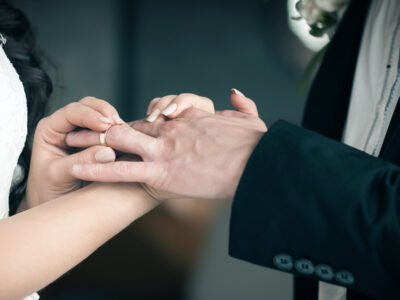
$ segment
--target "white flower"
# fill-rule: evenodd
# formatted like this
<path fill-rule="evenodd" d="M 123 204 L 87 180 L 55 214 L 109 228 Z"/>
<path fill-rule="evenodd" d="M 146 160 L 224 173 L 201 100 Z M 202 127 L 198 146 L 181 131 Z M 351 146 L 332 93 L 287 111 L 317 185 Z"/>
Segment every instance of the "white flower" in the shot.
<path fill-rule="evenodd" d="M 326 34 L 332 34 L 333 30 L 337 24 L 340 17 L 339 12 L 350 0 L 299 0 L 296 4 L 296 8 L 300 15 L 299 17 L 294 17 L 291 19 L 297 20 L 304 19 L 310 27 L 309 33 L 314 36 L 320 37 Z"/>
<path fill-rule="evenodd" d="M 296 4 L 296 8 L 300 14 L 302 18 L 304 18 L 309 25 L 312 25 L 316 23 L 320 18 L 323 14 L 323 12 L 321 8 L 317 6 L 314 0 L 301 0 Z"/>
<path fill-rule="evenodd" d="M 301 0 L 296 4 L 296 8 L 300 14 L 306 21 L 310 26 L 316 24 L 323 19 L 324 15 L 332 13 L 335 13 L 350 1 L 348 0 Z"/>

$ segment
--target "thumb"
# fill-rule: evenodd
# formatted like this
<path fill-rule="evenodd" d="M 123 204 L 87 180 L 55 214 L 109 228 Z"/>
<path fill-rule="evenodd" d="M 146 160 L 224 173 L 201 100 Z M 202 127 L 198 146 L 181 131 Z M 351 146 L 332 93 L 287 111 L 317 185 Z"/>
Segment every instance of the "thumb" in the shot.
<path fill-rule="evenodd" d="M 248 98 L 242 93 L 236 89 L 232 88 L 231 91 L 231 102 L 234 107 L 239 111 L 243 113 L 249 114 L 258 117 L 258 112 L 257 107 L 253 100 L 249 98 Z"/>

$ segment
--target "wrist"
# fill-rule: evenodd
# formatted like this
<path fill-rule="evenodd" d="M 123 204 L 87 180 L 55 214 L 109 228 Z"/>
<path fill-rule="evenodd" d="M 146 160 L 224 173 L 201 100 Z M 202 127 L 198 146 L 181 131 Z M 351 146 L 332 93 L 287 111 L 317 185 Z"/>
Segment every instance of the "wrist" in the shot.
<path fill-rule="evenodd" d="M 112 203 L 112 209 L 116 213 L 128 219 L 132 222 L 157 206 L 160 202 L 151 197 L 141 188 L 139 184 L 133 183 L 93 183 L 84 188 L 89 194 L 87 198 L 88 200 L 93 202 L 93 205 L 97 205 L 99 201 L 102 202 L 108 202 Z"/>

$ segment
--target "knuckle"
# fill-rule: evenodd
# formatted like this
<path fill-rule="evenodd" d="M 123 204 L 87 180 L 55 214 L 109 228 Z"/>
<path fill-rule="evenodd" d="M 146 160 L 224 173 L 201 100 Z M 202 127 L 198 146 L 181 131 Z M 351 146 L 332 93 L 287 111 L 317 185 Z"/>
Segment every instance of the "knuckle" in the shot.
<path fill-rule="evenodd" d="M 197 96 L 197 95 L 190 93 L 181 93 L 180 95 L 179 93 L 179 98 L 188 98 Z"/>
<path fill-rule="evenodd" d="M 68 104 L 65 107 L 65 108 L 67 112 L 71 112 L 78 108 L 81 105 L 77 102 L 72 102 Z"/>
<path fill-rule="evenodd" d="M 175 148 L 176 144 L 176 140 L 172 139 L 165 138 L 160 140 L 158 145 L 157 145 L 159 150 L 159 154 L 165 158 L 168 157 L 170 153 L 172 153 Z"/>
<path fill-rule="evenodd" d="M 161 97 L 161 100 L 168 100 L 169 101 L 177 97 L 177 95 L 171 94 L 172 95 L 168 95 Z"/>
<path fill-rule="evenodd" d="M 214 113 L 215 111 L 214 102 L 210 99 L 206 97 L 201 97 L 201 100 L 203 105 L 202 105 L 204 109 L 202 109 L 210 113 Z"/>
<path fill-rule="evenodd" d="M 88 170 L 88 176 L 91 178 L 96 178 L 100 177 L 100 176 L 102 173 L 101 167 L 97 165 L 94 165 L 93 167 Z"/>
<path fill-rule="evenodd" d="M 106 143 L 110 145 L 115 145 L 119 141 L 124 138 L 127 138 L 128 131 L 129 127 L 121 126 L 112 126 L 108 131 L 106 137 Z"/>
<path fill-rule="evenodd" d="M 45 118 L 41 119 L 38 123 L 35 130 L 34 139 L 35 142 L 41 140 L 51 144 L 57 144 L 61 141 L 60 136 L 54 133 L 54 131 L 50 130 L 49 121 L 49 116 Z"/>
<path fill-rule="evenodd" d="M 196 117 L 199 113 L 199 109 L 196 108 L 192 106 L 193 107 L 190 107 L 184 111 L 184 115 L 187 117 Z"/>
<path fill-rule="evenodd" d="M 105 101 L 103 101 L 98 104 L 98 110 L 104 115 L 111 115 L 115 113 L 116 111 L 116 110 L 112 105 Z"/>
<path fill-rule="evenodd" d="M 79 102 L 85 104 L 90 104 L 103 114 L 112 114 L 116 112 L 116 109 L 108 102 L 104 100 L 89 96 L 87 96 L 80 100 Z"/>
<path fill-rule="evenodd" d="M 123 176 L 128 174 L 130 170 L 129 165 L 126 163 L 120 163 L 115 165 L 115 171 L 118 177 L 119 174 L 119 176 Z"/>
<path fill-rule="evenodd" d="M 97 107 L 102 108 L 109 108 L 113 106 L 107 101 L 102 99 L 97 99 L 97 98 L 93 101 L 96 102 Z"/>
<path fill-rule="evenodd" d="M 188 93 L 181 93 L 183 94 L 179 94 L 174 100 L 174 102 L 178 104 L 179 105 L 186 102 L 193 100 L 194 97 L 196 97 L 196 95 Z"/>
<path fill-rule="evenodd" d="M 92 100 L 94 98 L 91 96 L 86 96 L 84 97 L 80 100 L 79 101 L 80 103 L 84 103 Z"/>
<path fill-rule="evenodd" d="M 46 123 L 48 122 L 48 118 L 50 117 L 45 117 L 43 118 L 39 121 L 37 125 L 36 130 L 39 131 L 46 127 Z"/>
<path fill-rule="evenodd" d="M 214 102 L 210 99 L 206 97 L 202 97 L 203 101 L 210 107 L 214 108 Z"/>
<path fill-rule="evenodd" d="M 91 102 L 96 100 L 98 99 L 92 96 L 86 96 L 84 97 L 80 100 L 78 101 L 81 103 L 86 103 Z"/>

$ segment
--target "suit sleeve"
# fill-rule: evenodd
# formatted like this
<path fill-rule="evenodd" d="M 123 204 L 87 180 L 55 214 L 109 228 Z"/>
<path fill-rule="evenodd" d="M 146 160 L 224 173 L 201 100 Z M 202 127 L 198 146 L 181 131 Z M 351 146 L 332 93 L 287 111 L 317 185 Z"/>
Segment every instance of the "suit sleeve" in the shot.
<path fill-rule="evenodd" d="M 353 148 L 310 131 L 290 124 L 284 121 L 279 121 L 263 136 L 249 160 L 238 187 L 232 207 L 229 249 L 231 256 L 260 265 L 347 287 L 377 298 L 390 299 L 400 299 L 400 168 L 393 164 L 366 154 Z"/>

